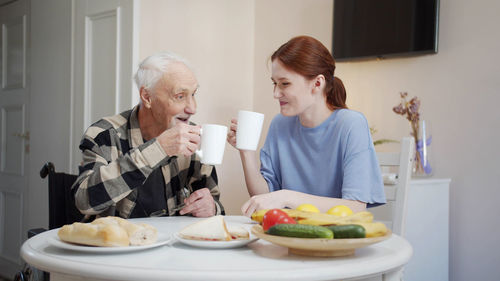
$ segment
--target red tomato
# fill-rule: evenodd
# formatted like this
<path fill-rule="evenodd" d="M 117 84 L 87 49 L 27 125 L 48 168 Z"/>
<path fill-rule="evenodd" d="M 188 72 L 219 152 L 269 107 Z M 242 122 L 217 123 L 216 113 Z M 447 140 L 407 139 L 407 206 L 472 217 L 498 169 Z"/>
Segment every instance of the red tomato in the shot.
<path fill-rule="evenodd" d="M 283 216 L 279 218 L 276 224 L 297 224 L 297 223 L 294 219 L 289 217 L 290 216 L 285 217 Z"/>
<path fill-rule="evenodd" d="M 277 224 L 286 223 L 296 223 L 293 219 L 289 217 L 287 213 L 279 209 L 272 209 L 268 211 L 267 211 L 263 218 L 263 222 L 262 227 L 263 225 L 263 230 L 266 231 L 271 227 Z"/>

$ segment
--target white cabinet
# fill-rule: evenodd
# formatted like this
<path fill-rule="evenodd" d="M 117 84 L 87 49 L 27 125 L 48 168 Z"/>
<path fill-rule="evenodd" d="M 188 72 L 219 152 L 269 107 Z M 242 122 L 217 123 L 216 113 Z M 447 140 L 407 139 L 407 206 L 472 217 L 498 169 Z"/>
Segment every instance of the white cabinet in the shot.
<path fill-rule="evenodd" d="M 408 264 L 405 266 L 404 275 L 404 281 L 413 281 L 430 280 L 445 281 L 449 280 L 449 191 L 450 179 L 411 179 L 408 192 L 406 231 L 405 238 L 409 241 L 413 248 L 414 253 Z"/>

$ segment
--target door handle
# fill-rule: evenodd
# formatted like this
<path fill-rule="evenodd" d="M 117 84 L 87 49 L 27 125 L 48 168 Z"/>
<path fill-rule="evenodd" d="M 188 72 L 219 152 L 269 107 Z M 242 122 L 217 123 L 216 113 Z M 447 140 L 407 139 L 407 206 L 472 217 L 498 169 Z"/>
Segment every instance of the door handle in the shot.
<path fill-rule="evenodd" d="M 26 140 L 27 142 L 30 138 L 30 134 L 28 130 L 27 132 L 23 133 L 16 133 L 12 134 L 13 136 L 22 138 Z"/>

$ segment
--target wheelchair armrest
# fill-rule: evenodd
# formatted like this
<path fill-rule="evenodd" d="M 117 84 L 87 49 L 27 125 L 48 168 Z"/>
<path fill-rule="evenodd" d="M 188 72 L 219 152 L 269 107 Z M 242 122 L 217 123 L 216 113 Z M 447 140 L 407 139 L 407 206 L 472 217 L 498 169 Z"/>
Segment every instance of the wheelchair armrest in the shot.
<path fill-rule="evenodd" d="M 47 231 L 47 229 L 43 228 L 34 228 L 36 229 L 32 229 L 28 230 L 28 238 L 30 238 L 34 236 L 43 232 Z"/>
<path fill-rule="evenodd" d="M 26 279 L 24 272 L 20 271 L 21 272 L 17 272 L 14 278 L 14 281 L 27 281 L 27 277 Z"/>

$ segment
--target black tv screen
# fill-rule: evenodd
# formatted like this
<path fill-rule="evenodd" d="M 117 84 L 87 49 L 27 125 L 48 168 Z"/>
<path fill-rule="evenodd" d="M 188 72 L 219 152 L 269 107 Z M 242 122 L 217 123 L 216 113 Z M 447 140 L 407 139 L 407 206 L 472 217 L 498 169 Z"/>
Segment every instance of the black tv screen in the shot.
<path fill-rule="evenodd" d="M 380 58 L 394 56 L 405 56 L 429 53 L 437 53 L 438 33 L 439 0 L 334 0 L 333 35 L 333 43 L 332 50 L 334 58 L 339 61 L 343 61 L 375 57 Z"/>

